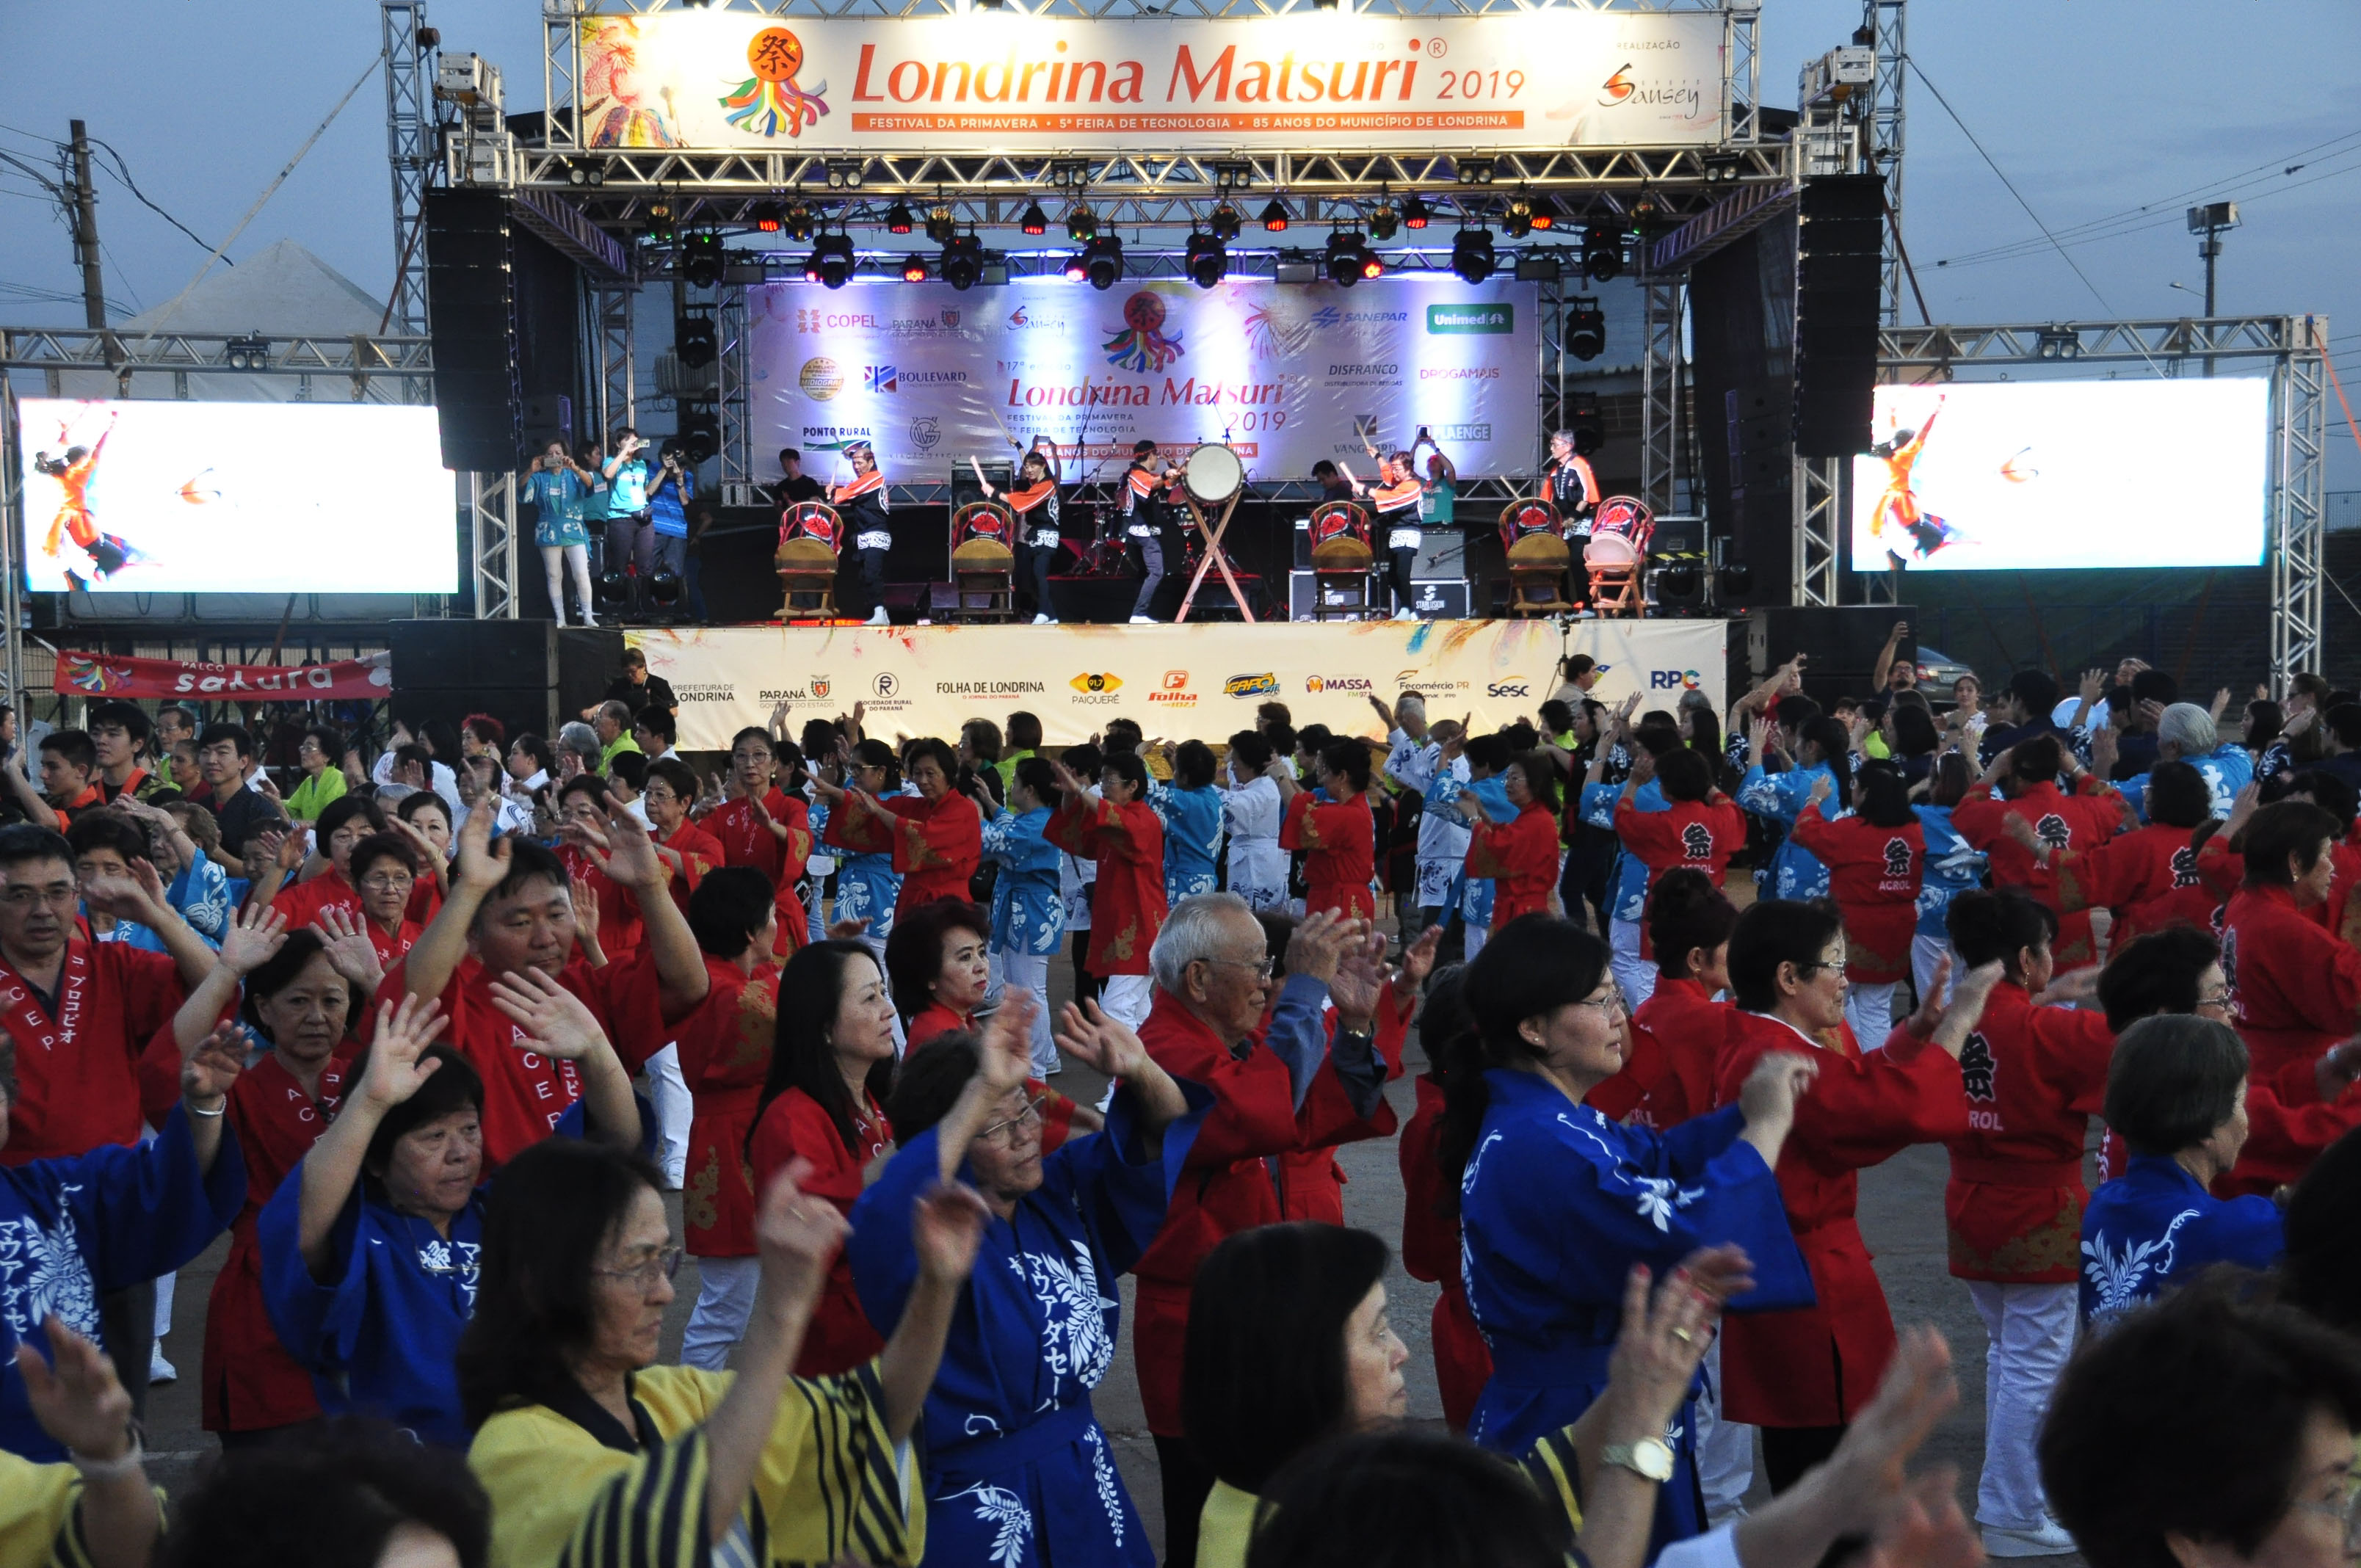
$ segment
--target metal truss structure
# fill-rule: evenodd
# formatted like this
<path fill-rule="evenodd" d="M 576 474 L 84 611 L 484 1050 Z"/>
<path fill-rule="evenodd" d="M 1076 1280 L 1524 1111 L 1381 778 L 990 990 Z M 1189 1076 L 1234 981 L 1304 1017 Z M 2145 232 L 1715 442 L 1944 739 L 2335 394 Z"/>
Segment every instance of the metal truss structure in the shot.
<path fill-rule="evenodd" d="M 1683 278 L 1649 276 L 1641 280 L 1644 304 L 1642 389 L 1642 498 L 1659 516 L 1686 510 L 1687 498 L 1681 480 L 1682 412 L 1686 401 L 1684 341 L 1688 289 Z"/>
<path fill-rule="evenodd" d="M 1905 136 L 1904 89 L 1906 66 L 1905 32 L 1905 0 L 1864 0 L 1863 28 L 1875 53 L 1875 73 L 1866 122 L 1868 163 L 1883 180 L 1887 214 L 1881 264 L 1881 320 L 1889 326 L 1900 324 L 1902 278 L 1901 234 Z"/>
<path fill-rule="evenodd" d="M 2325 317 L 2307 315 L 1990 325 L 1952 325 L 1890 328 L 1881 334 L 1879 369 L 1887 381 L 1951 380 L 1960 371 L 2015 366 L 2138 366 L 2158 376 L 2176 377 L 2210 360 L 2258 363 L 2268 367 L 2272 417 L 2267 556 L 2271 576 L 2271 678 L 2274 693 L 2283 696 L 2293 674 L 2319 669 L 2323 635 L 2324 491 L 2328 385 L 2324 352 L 2329 329 Z"/>
<path fill-rule="evenodd" d="M 429 342 L 423 335 L 285 335 L 159 331 L 137 337 L 124 331 L 72 327 L 0 327 L 0 370 L 35 370 L 49 373 L 53 393 L 60 372 L 94 371 L 113 375 L 125 397 L 136 377 L 169 374 L 174 378 L 173 397 L 186 399 L 191 375 L 298 377 L 298 400 L 312 400 L 316 380 L 341 378 L 350 402 L 423 402 L 433 372 Z M 228 363 L 233 344 L 246 363 Z"/>
<path fill-rule="evenodd" d="M 439 161 L 433 102 L 432 32 L 425 28 L 423 0 L 380 0 L 382 49 L 386 80 L 389 156 L 394 219 L 395 264 L 386 329 L 406 335 L 423 335 L 428 329 L 424 244 L 424 196 L 431 177 Z"/>
<path fill-rule="evenodd" d="M 519 619 L 516 587 L 519 554 L 516 520 L 518 483 L 516 475 L 469 473 L 467 477 L 477 620 Z"/>

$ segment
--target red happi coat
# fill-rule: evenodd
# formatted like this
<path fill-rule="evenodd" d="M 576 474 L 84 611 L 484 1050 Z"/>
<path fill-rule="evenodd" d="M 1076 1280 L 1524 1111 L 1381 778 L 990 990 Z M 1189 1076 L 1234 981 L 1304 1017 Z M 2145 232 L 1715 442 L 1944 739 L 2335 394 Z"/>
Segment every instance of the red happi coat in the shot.
<path fill-rule="evenodd" d="M 1953 808 L 1952 826 L 1967 843 L 1986 854 L 1995 886 L 2020 888 L 2060 914 L 2060 930 L 2052 948 L 2059 969 L 2069 970 L 2096 961 L 2095 944 L 2087 911 L 2059 910 L 2053 872 L 2038 866 L 2030 851 L 2006 832 L 2005 818 L 2015 815 L 2032 824 L 2037 836 L 2060 849 L 2089 850 L 2114 837 L 2124 823 L 2121 805 L 2112 787 L 2086 773 L 2073 796 L 2063 795 L 2053 784 L 2043 781 L 2013 798 L 1995 797 L 1991 782 L 1978 784 Z"/>
<path fill-rule="evenodd" d="M 0 1151 L 0 1165 L 14 1167 L 42 1159 L 79 1156 L 103 1145 L 136 1145 L 150 1107 L 159 1124 L 178 1093 L 178 1050 L 158 1057 L 148 1048 L 185 996 L 174 959 L 118 942 L 94 943 L 78 927 L 69 938 L 53 1017 L 14 970 L 0 961 L 0 1023 L 14 1040 L 17 1094 L 9 1108 L 9 1137 Z M 155 1058 L 151 1072 L 140 1071 L 143 1055 Z"/>
<path fill-rule="evenodd" d="M 373 919 L 362 916 L 361 923 L 370 940 L 379 967 L 389 970 L 407 954 L 423 933 L 423 927 L 416 922 L 404 917 L 393 931 L 389 932 Z"/>
<path fill-rule="evenodd" d="M 682 1073 L 693 1098 L 682 1201 L 686 1250 L 700 1257 L 754 1256 L 756 1193 L 746 1147 L 774 1052 L 778 968 L 765 961 L 749 976 L 735 961 L 705 955 L 709 989 L 706 997 L 679 1025 L 675 1033 Z"/>
<path fill-rule="evenodd" d="M 774 956 L 786 958 L 808 940 L 807 920 L 795 886 L 804 877 L 814 843 L 806 802 L 774 788 L 763 798 L 762 806 L 772 821 L 788 829 L 784 842 L 755 817 L 749 801 L 730 799 L 704 817 L 698 826 L 719 848 L 724 864 L 753 867 L 769 878 L 774 885 L 780 928 Z"/>
<path fill-rule="evenodd" d="M 1416 1109 L 1400 1134 L 1398 1150 L 1405 1199 L 1400 1253 L 1402 1266 L 1412 1277 L 1439 1284 L 1440 1292 L 1431 1318 L 1431 1343 L 1446 1420 L 1453 1431 L 1464 1432 L 1492 1369 L 1488 1349 L 1477 1325 L 1466 1296 L 1461 1263 L 1461 1234 L 1455 1204 L 1445 1212 L 1438 1148 L 1445 1097 L 1431 1072 L 1415 1080 Z"/>
<path fill-rule="evenodd" d="M 1269 1157 L 1392 1132 L 1393 1113 L 1382 1104 L 1370 1119 L 1355 1114 L 1332 1058 L 1323 1059 L 1297 1111 L 1286 1063 L 1254 1037 L 1241 1057 L 1169 992 L 1159 987 L 1139 1038 L 1166 1072 L 1205 1088 L 1214 1100 L 1191 1148 L 1161 1232 L 1133 1269 L 1138 1283 L 1134 1325 L 1135 1354 L 1146 1416 L 1152 1434 L 1168 1437 L 1184 1436 L 1180 1417 L 1180 1379 L 1190 1288 L 1198 1266 L 1217 1244 L 1235 1233 L 1283 1219 L 1286 1202 L 1268 1162 Z"/>
<path fill-rule="evenodd" d="M 1348 1179 L 1333 1154 L 1334 1146 L 1393 1133 L 1397 1119 L 1389 1107 L 1380 1103 L 1370 1118 L 1362 1121 L 1363 1131 L 1339 1127 L 1339 1135 L 1329 1141 L 1279 1156 L 1283 1218 L 1344 1225 L 1342 1189 Z M 1375 1017 L 1373 1048 L 1384 1065 L 1385 1082 L 1399 1077 L 1402 1071 L 1401 1056 L 1411 1015 L 1415 1013 L 1416 998 L 1400 999 L 1389 988 Z M 1339 1025 L 1338 1016 L 1332 1009 L 1324 1018 L 1332 1046 Z M 1264 1027 L 1268 1029 L 1270 1014 L 1267 1011 Z"/>
<path fill-rule="evenodd" d="M 1558 873 L 1558 824 L 1552 813 L 1538 804 L 1528 804 L 1509 823 L 1474 822 L 1464 864 L 1467 877 L 1493 879 L 1495 886 L 1491 929 L 1499 930 L 1510 920 L 1525 914 L 1546 913 Z"/>
<path fill-rule="evenodd" d="M 2237 1028 L 2249 1051 L 2251 1082 L 2273 1084 L 2288 1105 L 2317 1104 L 2317 1090 L 2304 1088 L 2318 1057 L 2354 1034 L 2361 1008 L 2361 953 L 2325 929 L 2296 905 L 2290 887 L 2266 884 L 2242 887 L 2226 905 L 2222 933 L 2222 964 L 2238 1008 Z M 2243 1154 L 2230 1179 L 2237 1191 L 2265 1190 L 2300 1177 L 2316 1151 L 2271 1136 Z M 2333 1107 L 2340 1115 L 2355 1115 L 2349 1092 Z"/>
<path fill-rule="evenodd" d="M 2004 981 L 1994 988 L 1959 1062 L 1968 1109 L 1968 1133 L 1949 1140 L 1950 1175 L 1945 1199 L 1950 1274 L 1957 1277 L 2008 1284 L 2066 1284 L 2079 1278 L 2081 1217 L 2088 1197 L 2081 1168 L 2089 1119 L 2101 1109 L 2114 1037 L 2100 1013 L 2034 1004 L 2023 985 Z"/>
<path fill-rule="evenodd" d="M 1706 802 L 1668 801 L 1664 811 L 1642 811 L 1630 798 L 1619 796 L 1614 812 L 1614 830 L 1624 850 L 1648 868 L 1650 887 L 1663 872 L 1683 868 L 1702 871 L 1719 887 L 1731 857 L 1746 844 L 1746 822 L 1743 811 L 1717 789 Z M 1640 924 L 1642 957 L 1653 959 L 1653 946 L 1643 903 Z"/>
<path fill-rule="evenodd" d="M 1347 918 L 1369 918 L 1376 911 L 1370 885 L 1376 867 L 1374 817 L 1366 791 L 1344 802 L 1322 802 L 1309 790 L 1298 792 L 1289 802 L 1279 832 L 1280 848 L 1305 853 L 1306 913 L 1334 911 Z"/>
<path fill-rule="evenodd" d="M 1026 1080 L 1027 1097 L 1041 1102 L 1041 1153 L 1046 1156 L 1058 1148 L 1071 1136 L 1077 1102 L 1036 1079 Z M 955 1030 L 977 1034 L 982 1026 L 972 1014 L 961 1013 L 939 1003 L 931 1003 L 910 1020 L 906 1032 L 906 1056 L 942 1034 Z"/>
<path fill-rule="evenodd" d="M 598 903 L 598 921 L 596 935 L 600 949 L 610 965 L 631 957 L 645 939 L 643 918 L 637 891 L 614 881 L 588 854 L 569 842 L 560 844 L 556 851 L 570 879 L 586 881 Z"/>
<path fill-rule="evenodd" d="M 2153 823 L 2081 850 L 2070 849 L 2058 854 L 2050 866 L 2059 910 L 2067 913 L 2102 905 L 2114 911 L 2116 921 L 2109 944 L 2114 950 L 2139 936 L 2181 923 L 2210 930 L 2223 901 L 2200 872 L 2198 851 L 2191 847 L 2191 829 Z"/>
<path fill-rule="evenodd" d="M 982 862 L 982 818 L 972 800 L 948 793 L 934 803 L 914 795 L 881 798 L 854 795 L 842 809 L 830 813 L 829 839 L 861 852 L 891 852 L 895 871 L 905 878 L 896 903 L 896 916 L 943 897 L 970 898 L 969 883 Z"/>
<path fill-rule="evenodd" d="M 1885 984 L 1909 977 L 1925 854 L 1924 830 L 1915 818 L 1905 826 L 1880 828 L 1856 815 L 1829 820 L 1817 805 L 1807 805 L 1797 817 L 1791 838 L 1829 868 L 1831 892 L 1842 919 L 1847 940 L 1847 979 L 1862 984 Z"/>
<path fill-rule="evenodd" d="M 310 925 L 325 908 L 341 908 L 358 917 L 362 910 L 359 892 L 343 872 L 331 869 L 313 878 L 280 887 L 269 906 L 285 919 L 287 930 L 293 931 Z"/>
<path fill-rule="evenodd" d="M 321 1414 L 311 1374 L 288 1353 L 270 1322 L 264 1302 L 257 1225 L 261 1209 L 327 1128 L 344 1091 L 355 1047 L 340 1046 L 321 1070 L 315 1098 L 273 1052 L 239 1075 L 229 1091 L 226 1113 L 247 1174 L 245 1203 L 232 1228 L 231 1247 L 210 1292 L 203 1335 L 202 1403 L 203 1430 L 220 1432 L 256 1431 L 315 1419 Z M 169 1023 L 159 1044 L 171 1044 Z"/>
<path fill-rule="evenodd" d="M 684 866 L 673 874 L 668 886 L 676 904 L 685 913 L 690 896 L 709 871 L 727 864 L 721 845 L 695 823 L 685 818 L 668 838 L 660 833 L 651 833 L 653 843 L 681 854 Z"/>
<path fill-rule="evenodd" d="M 1149 973 L 1148 953 L 1168 911 L 1164 882 L 1164 839 L 1161 822 L 1145 800 L 1120 805 L 1085 795 L 1068 798 L 1044 827 L 1047 840 L 1077 858 L 1095 861 L 1097 876 L 1091 900 L 1091 931 L 1086 961 L 1092 973 L 1101 976 Z"/>
<path fill-rule="evenodd" d="M 799 1157 L 813 1166 L 800 1190 L 827 1200 L 848 1214 L 863 1190 L 863 1171 L 891 1147 L 893 1133 L 883 1110 L 866 1095 L 855 1127 L 859 1149 L 849 1148 L 826 1110 L 803 1090 L 790 1087 L 765 1106 L 752 1134 L 751 1158 L 754 1191 L 763 1190 L 778 1171 Z M 876 1356 L 884 1342 L 866 1317 L 855 1288 L 848 1255 L 840 1248 L 834 1259 L 794 1368 L 799 1377 L 822 1377 L 846 1372 Z"/>
<path fill-rule="evenodd" d="M 1633 1014 L 1634 1066 L 1653 1059 L 1638 1102 L 1625 1114 L 1636 1124 L 1663 1131 L 1715 1109 L 1714 1088 L 1719 1048 L 1732 1004 L 1712 1000 L 1702 983 L 1694 979 L 1660 976 L 1655 991 Z M 1605 1111 L 1595 1091 L 1587 1102 Z"/>
<path fill-rule="evenodd" d="M 1912 1144 L 1950 1140 L 1968 1130 L 1960 1065 L 1942 1049 L 1897 1028 L 1882 1048 L 1864 1054 L 1842 1024 L 1818 1042 L 1820 1073 L 1799 1104 L 1776 1171 L 1790 1224 L 1815 1286 L 1817 1304 L 1796 1310 L 1735 1315 L 1723 1321 L 1724 1409 L 1731 1421 L 1777 1427 L 1821 1427 L 1849 1422 L 1872 1398 L 1895 1343 L 1891 1314 L 1856 1220 L 1859 1170 L 1882 1163 Z M 1732 1009 L 1728 1014 L 1716 1081 L 1719 1102 L 1730 1104 L 1757 1061 L 1767 1053 L 1808 1051 L 1817 1044 L 1780 1020 Z"/>
<path fill-rule="evenodd" d="M 546 1057 L 515 1045 L 523 1033 L 492 1003 L 492 976 L 472 957 L 461 960 L 439 997 L 448 1026 L 439 1039 L 456 1048 L 485 1080 L 485 1104 L 481 1120 L 486 1174 L 545 1137 L 582 1093 L 581 1078 L 573 1062 Z M 643 956 L 596 969 L 577 959 L 559 977 L 559 983 L 585 1003 L 608 1036 L 627 1072 L 635 1075 L 673 1036 L 662 1014 L 653 960 Z M 387 971 L 358 1031 L 364 1044 L 372 1036 L 379 1005 L 399 1003 L 407 991 L 406 959 Z"/>

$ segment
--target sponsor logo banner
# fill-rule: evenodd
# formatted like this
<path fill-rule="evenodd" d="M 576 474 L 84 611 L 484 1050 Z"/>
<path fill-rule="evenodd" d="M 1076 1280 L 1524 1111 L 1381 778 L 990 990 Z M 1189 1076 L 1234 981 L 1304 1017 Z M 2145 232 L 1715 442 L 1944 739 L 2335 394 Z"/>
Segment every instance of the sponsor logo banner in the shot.
<path fill-rule="evenodd" d="M 1129 627 L 736 628 L 628 633 L 680 698 L 680 746 L 686 751 L 725 751 L 738 729 L 767 723 L 781 702 L 800 718 L 848 712 L 856 699 L 903 734 L 952 736 L 966 718 L 1035 713 L 1051 747 L 1079 743 L 1116 716 L 1137 718 L 1151 735 L 1219 742 L 1250 720 L 1256 702 L 1285 701 L 1298 726 L 1319 721 L 1338 733 L 1381 738 L 1370 702 L 1415 689 L 1428 696 L 1430 718 L 1470 717 L 1480 730 L 1528 717 L 1557 689 L 1559 662 L 1566 653 L 1587 652 L 1605 671 L 1594 696 L 1610 705 L 1637 691 L 1653 706 L 1670 706 L 1670 693 L 1697 688 L 1723 706 L 1725 625 L 1716 620 L 1585 623 L 1565 633 L 1548 621 L 1367 622 L 1350 626 L 1283 623 Z"/>
<path fill-rule="evenodd" d="M 392 694 L 390 653 L 376 653 L 366 658 L 287 665 L 238 665 L 61 651 L 57 655 L 52 690 L 60 696 L 122 699 L 215 696 L 258 702 L 277 701 L 305 702 L 333 698 L 381 699 Z"/>

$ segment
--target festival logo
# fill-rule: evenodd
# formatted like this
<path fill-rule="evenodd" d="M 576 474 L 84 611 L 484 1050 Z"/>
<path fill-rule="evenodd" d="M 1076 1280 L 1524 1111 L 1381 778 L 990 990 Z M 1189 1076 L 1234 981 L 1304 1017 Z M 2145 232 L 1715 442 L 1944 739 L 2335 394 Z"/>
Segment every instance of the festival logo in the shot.
<path fill-rule="evenodd" d="M 681 139 L 668 115 L 669 99 L 661 109 L 648 101 L 661 90 L 640 68 L 639 52 L 643 38 L 639 17 L 596 16 L 584 18 L 580 27 L 582 121 L 588 144 L 597 147 L 642 148 L 677 146 Z"/>
<path fill-rule="evenodd" d="M 797 84 L 796 77 L 806 62 L 805 47 L 796 34 L 785 27 L 770 27 L 758 31 L 747 48 L 747 61 L 753 74 L 719 101 L 730 125 L 741 130 L 770 138 L 783 131 L 793 138 L 829 111 L 823 96 L 828 83 L 817 81 L 809 91 Z"/>
<path fill-rule="evenodd" d="M 1269 306 L 1258 306 L 1247 313 L 1242 323 L 1250 354 L 1260 358 L 1278 358 L 1296 355 L 1310 342 L 1318 317 L 1290 326 L 1281 323 Z"/>
<path fill-rule="evenodd" d="M 133 677 L 130 669 L 107 665 L 93 658 L 83 655 L 74 655 L 68 658 L 65 668 L 66 679 L 76 690 L 96 696 L 105 696 L 129 685 Z"/>
<path fill-rule="evenodd" d="M 1177 330 L 1168 336 L 1162 330 L 1168 318 L 1165 299 L 1147 290 L 1132 294 L 1123 307 L 1124 325 L 1115 330 L 1104 345 L 1108 365 L 1144 373 L 1159 372 L 1184 356 L 1180 334 Z"/>
<path fill-rule="evenodd" d="M 834 359 L 825 356 L 817 356 L 805 362 L 799 373 L 799 384 L 806 396 L 816 401 L 829 401 L 841 391 L 844 382 L 843 369 Z"/>
<path fill-rule="evenodd" d="M 1629 100 L 1636 90 L 1636 85 L 1630 78 L 1633 64 L 1627 62 L 1621 66 L 1602 83 L 1598 103 L 1603 106 L 1614 106 Z"/>
<path fill-rule="evenodd" d="M 863 390 L 872 394 L 897 392 L 900 386 L 896 367 L 889 365 L 863 367 Z"/>
<path fill-rule="evenodd" d="M 1021 305 L 1010 313 L 1007 318 L 1008 323 L 1012 327 L 1022 328 L 1029 324 L 1028 318 L 1024 308 Z"/>
<path fill-rule="evenodd" d="M 1069 684 L 1075 691 L 1092 695 L 1109 694 L 1120 689 L 1124 683 L 1118 675 L 1106 673 L 1083 673 L 1073 677 Z"/>
<path fill-rule="evenodd" d="M 1227 696 L 1237 698 L 1247 698 L 1277 696 L 1279 685 L 1274 671 L 1231 675 L 1224 683 L 1224 690 Z"/>

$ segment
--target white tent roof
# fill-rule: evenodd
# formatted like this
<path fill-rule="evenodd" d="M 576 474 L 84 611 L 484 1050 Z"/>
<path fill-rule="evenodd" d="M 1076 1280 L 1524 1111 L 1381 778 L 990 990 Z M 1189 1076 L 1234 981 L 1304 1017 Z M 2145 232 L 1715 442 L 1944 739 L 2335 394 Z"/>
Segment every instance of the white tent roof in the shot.
<path fill-rule="evenodd" d="M 168 303 L 124 322 L 117 330 L 128 333 L 150 329 L 203 333 L 260 333 L 276 335 L 377 334 L 386 306 L 292 239 L 283 238 L 232 267 L 216 265 L 176 307 Z"/>

